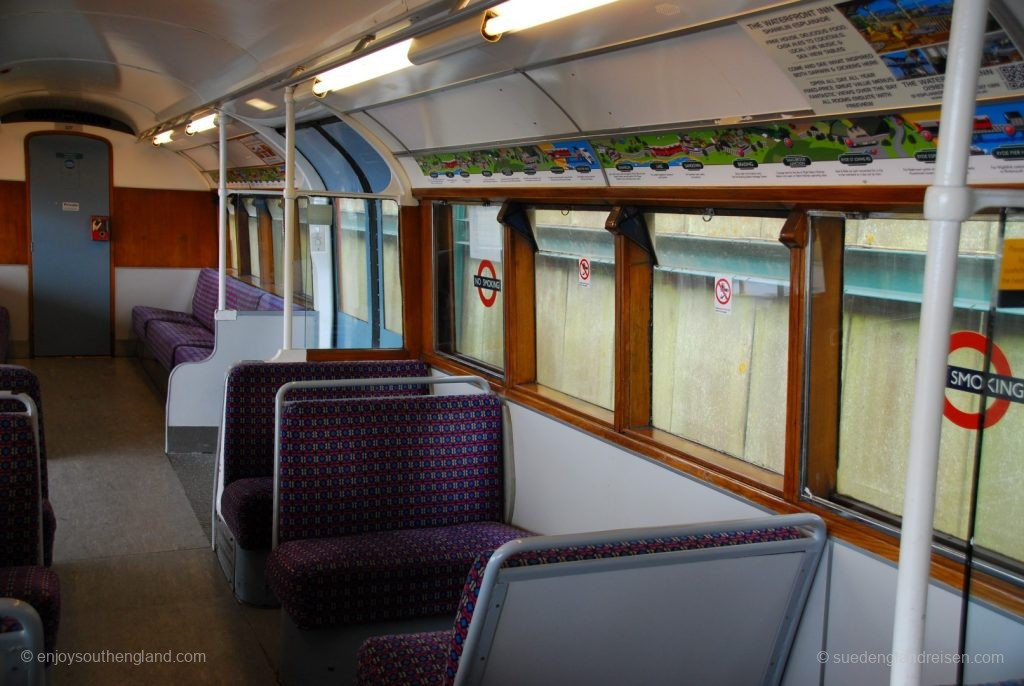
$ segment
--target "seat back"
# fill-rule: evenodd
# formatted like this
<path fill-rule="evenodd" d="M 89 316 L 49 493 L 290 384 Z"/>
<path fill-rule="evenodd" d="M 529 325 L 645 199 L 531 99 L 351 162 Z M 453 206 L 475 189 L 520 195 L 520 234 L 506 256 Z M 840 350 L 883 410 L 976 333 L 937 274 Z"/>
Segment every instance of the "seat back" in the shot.
<path fill-rule="evenodd" d="M 36 375 L 27 368 L 16 365 L 0 365 L 0 391 L 9 391 L 12 395 L 25 394 L 31 398 L 34 404 L 39 437 L 39 449 L 42 498 L 48 498 L 48 482 L 45 437 L 40 386 Z M 9 398 L 0 397 L 0 412 L 25 412 L 25 407 L 22 402 Z"/>
<path fill-rule="evenodd" d="M 278 466 L 275 484 L 275 518 L 274 545 L 293 540 L 332 537 L 389 530 L 434 527 L 502 519 L 503 497 L 503 412 L 500 399 L 491 393 L 475 394 L 281 401 L 279 413 Z M 424 379 L 437 383 L 465 383 L 468 377 L 448 377 L 444 379 Z"/>
<path fill-rule="evenodd" d="M 201 324 L 211 332 L 215 331 L 214 320 L 219 298 L 219 275 L 217 270 L 209 268 L 202 268 L 199 273 L 192 301 L 192 314 Z"/>
<path fill-rule="evenodd" d="M 426 377 L 426 364 L 417 360 L 385 360 L 380 361 L 303 362 L 285 363 L 261 362 L 245 362 L 237 364 L 229 371 L 225 389 L 225 404 L 222 429 L 221 458 L 225 486 L 241 478 L 270 477 L 274 471 L 274 434 L 275 396 L 281 386 L 291 381 L 322 381 L 340 379 L 365 379 L 411 377 Z M 297 391 L 294 397 L 307 398 L 353 397 L 360 395 L 416 395 L 428 393 L 429 388 L 425 384 L 380 386 L 370 382 L 365 386 L 333 389 L 316 388 Z"/>
<path fill-rule="evenodd" d="M 778 684 L 781 677 L 826 538 L 823 521 L 815 515 L 795 515 L 705 524 L 525 538 L 504 545 L 488 558 L 479 558 L 470 573 L 453 630 L 446 683 L 468 684 L 579 683 L 597 684 L 654 683 Z"/>
<path fill-rule="evenodd" d="M 5 404 L 15 402 L 22 403 L 22 412 L 0 412 L 0 523 L 0 567 L 43 565 L 43 547 L 41 480 L 41 468 L 38 447 L 38 434 L 34 403 L 27 394 L 11 395 L 7 392 L 3 397 Z"/>

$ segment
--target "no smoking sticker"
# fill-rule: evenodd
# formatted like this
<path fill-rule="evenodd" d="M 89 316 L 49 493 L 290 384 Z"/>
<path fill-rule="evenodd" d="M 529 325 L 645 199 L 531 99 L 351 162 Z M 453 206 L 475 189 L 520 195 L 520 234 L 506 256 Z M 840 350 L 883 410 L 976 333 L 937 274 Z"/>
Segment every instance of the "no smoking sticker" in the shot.
<path fill-rule="evenodd" d="M 579 278 L 578 282 L 580 286 L 589 287 L 591 284 L 591 264 L 588 258 L 580 257 L 578 264 L 578 274 Z"/>
<path fill-rule="evenodd" d="M 484 306 L 488 308 L 493 306 L 501 289 L 501 282 L 498 278 L 494 266 L 490 260 L 481 260 L 476 274 L 473 279 L 473 284 L 477 288 L 480 299 Z M 489 276 L 484 275 L 489 272 Z"/>
<path fill-rule="evenodd" d="M 714 282 L 714 308 L 717 313 L 730 314 L 732 310 L 732 302 L 734 293 L 733 286 L 733 280 L 731 276 L 716 276 Z"/>
<path fill-rule="evenodd" d="M 984 396 L 994 401 L 986 407 L 984 415 L 984 428 L 988 428 L 999 422 L 1007 412 L 1011 402 L 1024 403 L 1024 379 L 1014 378 L 1009 362 L 1002 350 L 994 342 L 991 347 L 991 364 L 994 374 L 987 374 L 980 371 L 952 365 L 948 366 L 946 388 Z M 946 397 L 944 405 L 944 416 L 956 425 L 969 430 L 976 430 L 982 427 L 982 416 L 980 412 L 967 412 L 958 408 Z M 960 331 L 951 334 L 949 350 L 950 354 L 962 348 L 972 349 L 984 355 L 989 340 L 980 333 L 969 331 Z"/>

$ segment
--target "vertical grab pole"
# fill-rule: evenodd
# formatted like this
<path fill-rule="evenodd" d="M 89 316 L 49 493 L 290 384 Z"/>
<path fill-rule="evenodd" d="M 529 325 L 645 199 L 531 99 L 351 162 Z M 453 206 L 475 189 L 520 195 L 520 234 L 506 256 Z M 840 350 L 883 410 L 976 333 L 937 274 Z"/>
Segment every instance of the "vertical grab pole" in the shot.
<path fill-rule="evenodd" d="M 219 128 L 218 148 L 219 160 L 218 189 L 219 205 L 218 236 L 218 310 L 226 310 L 226 241 L 227 187 L 226 182 L 227 160 L 226 144 L 227 136 L 227 123 L 225 115 L 222 110 L 217 110 Z"/>
<path fill-rule="evenodd" d="M 920 684 L 926 612 L 930 567 L 937 471 L 947 363 L 961 222 L 973 212 L 971 192 L 966 186 L 968 155 L 974 114 L 981 49 L 988 4 L 987 0 L 957 0 L 954 6 L 943 99 L 934 184 L 926 192 L 925 215 L 930 221 L 928 250 L 925 263 L 919 345 L 910 434 L 893 630 L 891 686 Z"/>
<path fill-rule="evenodd" d="M 286 148 L 284 192 L 284 241 L 283 260 L 284 274 L 283 341 L 282 350 L 292 350 L 292 326 L 294 279 L 293 274 L 294 268 L 295 203 L 297 196 L 295 185 L 295 130 L 294 97 L 295 86 L 287 86 L 284 90 L 284 99 L 286 110 Z"/>

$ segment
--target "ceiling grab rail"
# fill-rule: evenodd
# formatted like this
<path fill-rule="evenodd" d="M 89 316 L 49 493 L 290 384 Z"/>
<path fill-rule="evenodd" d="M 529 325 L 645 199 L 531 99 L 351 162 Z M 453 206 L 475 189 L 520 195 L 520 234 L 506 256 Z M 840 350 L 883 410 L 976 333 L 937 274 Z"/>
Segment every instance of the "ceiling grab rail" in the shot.
<path fill-rule="evenodd" d="M 943 411 L 948 348 L 952 319 L 954 288 L 961 223 L 981 208 L 1024 204 L 1024 192 L 999 189 L 971 189 L 966 186 L 968 159 L 984 30 L 988 13 L 988 0 L 957 0 L 954 5 L 934 181 L 925 194 L 925 216 L 930 222 L 923 288 L 919 342 L 907 466 L 893 630 L 891 686 L 919 685 L 922 662 L 917 658 L 923 651 L 928 586 L 929 582 L 939 444 Z"/>

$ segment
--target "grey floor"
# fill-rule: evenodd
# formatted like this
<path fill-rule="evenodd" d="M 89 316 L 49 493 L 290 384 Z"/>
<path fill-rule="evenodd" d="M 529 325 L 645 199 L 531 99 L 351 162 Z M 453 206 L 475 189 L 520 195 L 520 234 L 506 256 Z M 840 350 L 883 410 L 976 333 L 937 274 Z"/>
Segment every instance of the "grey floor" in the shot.
<path fill-rule="evenodd" d="M 137 360 L 129 358 L 41 358 L 14 361 L 33 369 L 41 381 L 48 456 L 50 498 L 58 519 L 53 568 L 61 582 L 62 614 L 57 649 L 65 654 L 80 653 L 80 662 L 52 667 L 52 684 L 275 684 L 277 611 L 237 605 L 209 546 L 209 507 L 211 496 L 212 456 L 199 454 L 168 456 L 163 453 L 164 400 L 147 379 Z M 167 653 L 202 653 L 203 663 L 137 662 Z"/>

